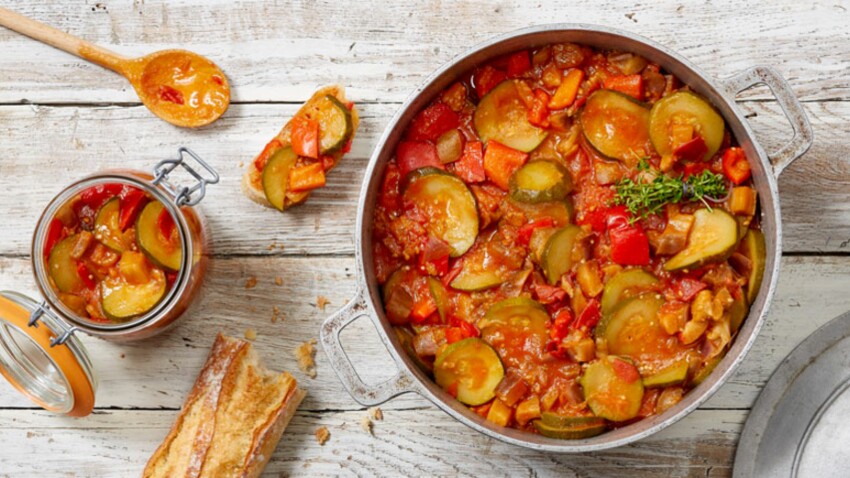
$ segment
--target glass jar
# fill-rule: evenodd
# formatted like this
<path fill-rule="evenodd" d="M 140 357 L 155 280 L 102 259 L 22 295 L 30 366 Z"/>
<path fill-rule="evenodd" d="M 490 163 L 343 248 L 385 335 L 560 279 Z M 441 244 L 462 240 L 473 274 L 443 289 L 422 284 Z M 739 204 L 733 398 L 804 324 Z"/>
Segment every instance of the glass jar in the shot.
<path fill-rule="evenodd" d="M 195 207 L 204 197 L 207 185 L 217 183 L 220 177 L 208 164 L 187 148 L 180 148 L 178 158 L 161 161 L 151 173 L 133 170 L 108 170 L 89 176 L 68 186 L 51 201 L 37 223 L 32 244 L 32 262 L 36 283 L 43 298 L 41 302 L 14 292 L 0 292 L 0 373 L 19 391 L 47 410 L 74 416 L 88 415 L 93 408 L 97 381 L 85 349 L 74 333 L 79 331 L 111 341 L 122 342 L 144 339 L 162 332 L 186 312 L 199 293 L 207 267 L 208 243 L 203 217 Z M 85 191 L 101 185 L 125 185 L 141 190 L 153 201 L 159 202 L 172 218 L 181 249 L 180 266 L 174 272 L 164 296 L 149 310 L 123 321 L 98 321 L 74 311 L 61 298 L 49 276 L 47 256 L 44 252 L 49 239 L 50 226 L 60 209 Z M 169 175 L 179 166 L 197 181 L 192 186 L 177 186 L 169 182 Z M 188 162 L 189 157 L 202 167 L 203 175 Z"/>

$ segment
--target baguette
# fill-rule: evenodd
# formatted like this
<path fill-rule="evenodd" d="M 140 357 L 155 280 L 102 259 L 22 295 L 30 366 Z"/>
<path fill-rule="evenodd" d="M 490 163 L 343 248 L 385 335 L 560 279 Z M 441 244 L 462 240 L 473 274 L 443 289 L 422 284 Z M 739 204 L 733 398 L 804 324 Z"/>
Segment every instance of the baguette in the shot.
<path fill-rule="evenodd" d="M 250 343 L 219 334 L 211 350 L 206 362 L 170 432 L 148 462 L 142 476 L 146 478 L 171 477 L 191 478 L 220 477 L 254 478 L 261 474 L 278 443 L 282 434 L 305 394 L 297 385 L 296 380 L 288 373 L 275 373 L 264 369 Z"/>
<path fill-rule="evenodd" d="M 356 107 L 346 99 L 344 87 L 337 85 L 330 85 L 319 89 L 312 96 L 296 113 L 294 117 L 305 117 L 319 121 L 320 130 L 326 126 L 322 124 L 321 115 L 317 114 L 319 103 L 327 96 L 331 96 L 350 110 L 351 131 L 345 145 L 321 155 L 327 162 L 324 169 L 325 173 L 334 168 L 348 150 L 359 126 L 359 117 Z M 291 145 L 292 118 L 290 119 L 281 130 L 248 165 L 242 181 L 242 189 L 244 194 L 253 201 L 267 207 L 274 207 L 267 198 L 264 189 L 262 176 L 265 164 L 274 153 Z M 287 189 L 282 210 L 307 200 L 311 191 L 292 191 Z M 320 161 L 306 158 L 299 158 L 298 166 L 308 162 Z"/>

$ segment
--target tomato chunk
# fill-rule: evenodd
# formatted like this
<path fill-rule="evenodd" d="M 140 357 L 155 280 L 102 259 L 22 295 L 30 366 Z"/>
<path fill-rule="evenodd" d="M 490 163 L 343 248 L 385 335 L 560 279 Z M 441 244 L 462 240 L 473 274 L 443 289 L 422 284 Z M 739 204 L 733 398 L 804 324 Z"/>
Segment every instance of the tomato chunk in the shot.
<path fill-rule="evenodd" d="M 491 90 L 501 82 L 507 79 L 507 76 L 505 72 L 488 65 L 477 70 L 473 75 L 472 79 L 476 93 L 479 99 L 486 95 Z"/>
<path fill-rule="evenodd" d="M 440 160 L 435 145 L 430 143 L 413 141 L 401 141 L 396 150 L 396 158 L 400 173 L 402 177 L 406 176 L 410 171 L 424 167 L 435 167 L 441 169 L 446 169 Z"/>
<path fill-rule="evenodd" d="M 511 78 L 515 78 L 523 75 L 531 69 L 531 62 L 529 52 L 525 50 L 510 55 L 507 62 L 507 76 Z"/>
<path fill-rule="evenodd" d="M 484 167 L 483 156 L 483 144 L 479 141 L 472 141 L 465 144 L 461 158 L 450 166 L 451 170 L 467 183 L 478 183 L 486 180 L 486 173 Z"/>
<path fill-rule="evenodd" d="M 434 103 L 420 113 L 412 120 L 407 132 L 407 139 L 414 141 L 434 141 L 441 135 L 447 131 L 458 127 L 459 123 L 459 116 L 450 106 L 444 103 Z"/>
<path fill-rule="evenodd" d="M 499 143 L 491 139 L 487 145 L 484 157 L 484 168 L 488 178 L 499 187 L 507 191 L 509 188 L 509 181 L 514 172 L 526 162 L 529 155 Z"/>

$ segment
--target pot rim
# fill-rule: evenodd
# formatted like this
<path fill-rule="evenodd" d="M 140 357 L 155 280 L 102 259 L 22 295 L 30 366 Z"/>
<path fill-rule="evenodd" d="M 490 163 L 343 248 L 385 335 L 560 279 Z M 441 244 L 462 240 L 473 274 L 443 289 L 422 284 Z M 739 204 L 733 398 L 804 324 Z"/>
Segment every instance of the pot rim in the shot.
<path fill-rule="evenodd" d="M 802 109 L 784 79 L 769 67 L 756 67 L 719 82 L 676 53 L 649 39 L 623 30 L 597 25 L 564 23 L 527 27 L 491 38 L 456 56 L 427 77 L 411 94 L 391 119 L 379 140 L 367 166 L 358 203 L 356 234 L 357 297 L 322 327 L 322 342 L 335 371 L 355 400 L 365 405 L 380 403 L 404 392 L 416 392 L 462 423 L 486 435 L 511 444 L 537 450 L 568 453 L 596 451 L 625 445 L 654 434 L 683 418 L 709 399 L 731 376 L 752 346 L 764 321 L 778 278 L 782 238 L 777 178 L 782 169 L 805 152 L 812 143 L 811 129 Z M 371 185 L 380 179 L 381 160 L 388 145 L 397 140 L 398 130 L 434 96 L 422 95 L 440 83 L 453 81 L 460 74 L 490 58 L 535 44 L 554 43 L 533 39 L 548 36 L 584 35 L 634 44 L 635 48 L 622 48 L 648 57 L 678 77 L 692 77 L 691 81 L 683 81 L 710 98 L 750 157 L 758 156 L 760 167 L 754 167 L 754 180 L 761 197 L 761 212 L 767 240 L 766 278 L 744 324 L 727 354 L 707 380 L 687 393 L 682 401 L 665 412 L 591 438 L 576 440 L 558 440 L 490 424 L 438 388 L 400 348 L 397 338 L 380 311 L 380 298 L 374 289 L 372 268 L 366 264 L 366 257 L 371 258 L 371 226 L 374 198 Z M 362 314 L 372 319 L 381 338 L 399 369 L 398 375 L 370 393 L 335 348 L 339 348 L 339 330 Z M 735 94 L 759 83 L 768 84 L 791 122 L 796 136 L 781 150 L 770 157 L 758 142 L 742 111 L 735 103 Z M 571 40 L 580 43 L 594 45 L 593 41 Z"/>

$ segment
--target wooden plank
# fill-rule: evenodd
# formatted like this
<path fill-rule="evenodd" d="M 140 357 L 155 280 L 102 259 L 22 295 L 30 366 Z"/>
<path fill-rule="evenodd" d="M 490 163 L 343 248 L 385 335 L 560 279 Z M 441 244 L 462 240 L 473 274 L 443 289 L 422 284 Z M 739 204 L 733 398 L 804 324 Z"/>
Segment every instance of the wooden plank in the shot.
<path fill-rule="evenodd" d="M 354 294 L 353 260 L 349 258 L 267 258 L 242 257 L 213 260 L 205 295 L 195 312 L 181 320 L 177 327 L 161 336 L 134 344 L 120 345 L 89 337 L 82 338 L 91 355 L 100 378 L 97 406 L 103 408 L 178 408 L 189 390 L 218 331 L 241 337 L 247 328 L 254 328 L 258 334 L 255 344 L 262 357 L 274 368 L 291 370 L 310 393 L 302 406 L 303 410 L 355 410 L 360 408 L 343 389 L 321 349 L 317 353 L 318 377 L 310 380 L 298 370 L 293 350 L 301 343 L 317 336 L 320 323 Z M 741 368 L 707 405 L 711 408 L 740 409 L 749 407 L 772 371 L 792 348 L 821 325 L 850 308 L 850 297 L 846 293 L 846 278 L 850 273 L 850 257 L 786 257 L 783 261 L 779 288 L 767 322 L 753 349 Z M 369 321 L 359 320 L 343 333 L 342 341 L 357 370 L 368 384 L 375 384 L 392 376 L 397 370 Z M 20 259 L 0 259 L 0 290 L 17 290 L 34 295 L 28 260 Z M 4 382 L 0 382 L 0 408 L 33 406 Z M 386 404 L 387 409 L 433 408 L 417 395 L 405 395 Z M 325 311 L 318 310 L 315 305 L 318 294 L 331 300 Z M 286 319 L 272 324 L 271 318 L 275 305 L 286 315 Z M 243 287 L 248 276 L 258 278 L 258 285 L 249 291 Z M 275 276 L 283 277 L 283 286 L 274 285 Z"/>
<path fill-rule="evenodd" d="M 239 2 L 216 0 L 202 3 L 158 0 L 63 4 L 40 0 L 29 2 L 6 2 L 10 8 L 128 55 L 140 55 L 162 48 L 184 47 L 209 56 L 223 67 L 234 84 L 234 100 L 243 102 L 302 101 L 317 83 L 338 81 L 351 86 L 354 98 L 370 101 L 402 101 L 431 71 L 478 42 L 518 28 L 558 21 L 577 21 L 620 28 L 646 36 L 689 58 L 711 75 L 723 77 L 759 63 L 777 66 L 793 85 L 796 93 L 805 100 L 850 99 L 850 88 L 845 80 L 850 66 L 850 51 L 846 48 L 850 15 L 842 4 L 786 0 L 759 4 L 757 8 L 732 0 L 699 3 L 668 0 L 627 6 L 615 1 L 579 0 L 565 7 L 562 2 L 539 2 L 533 5 L 521 0 L 509 0 L 493 4 L 485 0 L 438 2 L 421 1 L 394 5 L 365 3 L 296 1 L 281 3 L 258 0 Z M 0 102 L 83 103 L 137 102 L 133 90 L 119 76 L 5 30 L 0 31 Z M 764 90 L 751 96 L 766 99 Z"/>
<path fill-rule="evenodd" d="M 178 145 L 190 146 L 219 169 L 223 182 L 211 187 L 202 207 L 211 222 L 214 254 L 353 254 L 356 206 L 364 169 L 380 136 L 398 105 L 368 104 L 362 106 L 363 120 L 351 153 L 329 177 L 329 186 L 316 192 L 306 205 L 295 208 L 282 215 L 249 202 L 241 193 L 241 163 L 249 162 L 294 110 L 295 105 L 235 105 L 223 119 L 202 132 L 182 130 L 153 119 L 142 107 L 66 107 L 0 106 L 0 124 L 7 132 L 0 148 L 0 204 L 8 205 L 7 213 L 16 219 L 5 224 L 0 236 L 0 255 L 23 255 L 29 252 L 32 230 L 44 207 L 64 186 L 81 177 L 104 168 L 124 167 L 148 170 L 157 160 L 173 155 Z M 843 179 L 850 173 L 850 162 L 836 160 L 845 156 L 843 144 L 850 131 L 846 118 L 850 115 L 850 102 L 823 102 L 805 104 L 816 133 L 816 143 L 808 154 L 787 169 L 780 181 L 787 252 L 846 252 L 850 235 L 850 209 Z M 748 113 L 759 139 L 768 151 L 776 150 L 791 133 L 778 105 L 771 102 L 746 102 L 741 104 Z M 272 243 L 284 244 L 284 249 L 268 249 Z"/>
<path fill-rule="evenodd" d="M 315 413 L 300 411 L 293 419 L 263 476 L 444 476 L 621 477 L 625 468 L 643 477 L 730 476 L 737 437 L 745 416 L 744 411 L 698 411 L 657 435 L 631 445 L 607 451 L 578 455 L 547 454 L 505 444 L 477 433 L 435 409 L 386 412 L 384 421 L 375 422 L 373 437 L 359 427 L 364 411 Z M 25 476 L 87 476 L 114 477 L 137 476 L 168 430 L 176 414 L 172 411 L 104 411 L 90 417 L 76 420 L 59 418 L 40 411 L 0 411 L 0 442 L 4 443 L 2 477 Z M 332 435 L 324 447 L 317 444 L 313 434 L 319 426 L 326 426 Z"/>

